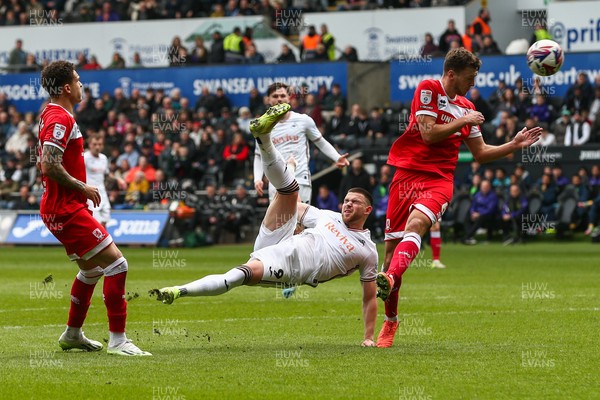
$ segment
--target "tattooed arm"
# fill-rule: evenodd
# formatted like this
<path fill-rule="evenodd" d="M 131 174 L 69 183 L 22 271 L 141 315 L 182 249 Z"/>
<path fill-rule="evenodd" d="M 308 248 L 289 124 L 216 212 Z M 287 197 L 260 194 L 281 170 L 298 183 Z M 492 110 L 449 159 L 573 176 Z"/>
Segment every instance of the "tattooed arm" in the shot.
<path fill-rule="evenodd" d="M 78 192 L 82 193 L 86 198 L 91 200 L 96 208 L 100 203 L 100 195 L 98 189 L 76 179 L 69 174 L 64 168 L 62 164 L 63 152 L 58 147 L 49 145 L 44 145 L 42 149 L 41 166 L 42 173 L 60 185 Z"/>

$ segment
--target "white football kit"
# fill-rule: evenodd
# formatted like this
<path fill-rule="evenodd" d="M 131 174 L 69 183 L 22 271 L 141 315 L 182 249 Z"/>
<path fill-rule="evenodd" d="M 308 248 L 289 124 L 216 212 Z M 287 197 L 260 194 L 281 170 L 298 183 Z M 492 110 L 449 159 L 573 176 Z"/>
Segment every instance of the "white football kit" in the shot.
<path fill-rule="evenodd" d="M 98 157 L 93 156 L 89 151 L 84 151 L 84 160 L 86 168 L 86 176 L 88 185 L 98 188 L 101 198 L 101 202 L 98 207 L 94 207 L 91 200 L 87 200 L 88 207 L 93 213 L 94 218 L 100 222 L 106 224 L 110 219 L 110 204 L 104 182 L 106 174 L 108 174 L 108 161 L 106 155 L 100 153 Z"/>
<path fill-rule="evenodd" d="M 311 177 L 309 168 L 310 150 L 308 139 L 314 143 L 326 156 L 335 163 L 341 156 L 329 142 L 323 138 L 314 121 L 310 116 L 290 111 L 290 117 L 277 123 L 271 132 L 271 139 L 275 147 L 281 154 L 285 162 L 292 154 L 297 164 L 295 177 L 300 187 L 299 196 L 302 202 L 306 203 L 310 203 L 312 194 L 311 183 Z M 259 149 L 257 147 L 254 162 L 254 182 L 261 181 L 264 173 L 262 159 Z M 269 185 L 269 197 L 271 202 L 277 190 L 271 185 Z"/>
<path fill-rule="evenodd" d="M 296 216 L 276 230 L 270 231 L 262 224 L 250 260 L 257 259 L 263 263 L 264 271 L 261 284 L 269 284 L 298 285 L 305 284 L 315 287 L 320 283 L 336 278 L 346 276 L 358 270 L 362 283 L 376 280 L 378 260 L 376 245 L 372 242 L 369 229 L 357 230 L 348 228 L 343 221 L 340 213 L 309 207 L 304 216 L 302 223 L 306 228 L 301 234 L 293 235 L 297 220 Z"/>

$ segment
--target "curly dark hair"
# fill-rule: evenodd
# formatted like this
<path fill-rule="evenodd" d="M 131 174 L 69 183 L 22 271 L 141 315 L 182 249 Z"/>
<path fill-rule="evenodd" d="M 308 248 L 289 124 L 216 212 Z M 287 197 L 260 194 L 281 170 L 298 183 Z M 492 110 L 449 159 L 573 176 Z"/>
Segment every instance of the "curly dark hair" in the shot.
<path fill-rule="evenodd" d="M 481 60 L 475 55 L 469 51 L 464 48 L 458 48 L 449 51 L 445 57 L 443 71 L 445 73 L 452 70 L 458 73 L 462 71 L 467 68 L 473 68 L 477 71 L 479 71 L 481 64 Z"/>
<path fill-rule="evenodd" d="M 73 73 L 75 68 L 73 63 L 66 61 L 54 61 L 44 68 L 41 73 L 41 83 L 43 88 L 47 91 L 51 98 L 58 98 L 62 93 L 62 89 L 64 85 L 71 83 L 74 79 Z"/>

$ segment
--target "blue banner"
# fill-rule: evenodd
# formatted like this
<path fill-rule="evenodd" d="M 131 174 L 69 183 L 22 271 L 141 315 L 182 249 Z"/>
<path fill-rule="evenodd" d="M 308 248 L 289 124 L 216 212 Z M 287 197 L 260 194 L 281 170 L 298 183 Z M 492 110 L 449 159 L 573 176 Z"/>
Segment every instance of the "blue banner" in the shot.
<path fill-rule="evenodd" d="M 420 57 L 410 57 L 392 62 L 390 71 L 391 101 L 396 102 L 404 102 L 411 101 L 415 90 L 419 83 L 425 79 L 440 79 L 443 71 L 443 58 Z M 480 92 L 483 98 L 488 98 L 498 86 L 498 81 L 503 80 L 511 87 L 519 77 L 525 78 L 525 86 L 532 88 L 536 76 L 528 68 L 525 55 L 516 55 L 512 56 L 493 56 L 481 57 L 482 65 L 476 79 L 475 86 Z M 565 95 L 568 88 L 575 83 L 577 75 L 580 71 L 587 72 L 592 83 L 597 75 L 600 75 L 600 53 L 570 53 L 565 55 L 565 61 L 560 71 L 551 76 L 541 78 L 545 95 L 561 97 Z"/>
<path fill-rule="evenodd" d="M 116 88 L 121 88 L 127 97 L 136 88 L 145 93 L 146 88 L 164 89 L 167 95 L 172 88 L 179 88 L 183 97 L 187 97 L 193 106 L 205 85 L 213 94 L 219 87 L 223 88 L 226 95 L 236 107 L 248 106 L 250 89 L 256 87 L 261 94 L 265 94 L 268 86 L 274 82 L 282 82 L 294 86 L 307 85 L 309 92 L 316 93 L 319 86 L 325 85 L 329 91 L 334 83 L 339 83 L 345 95 L 347 83 L 347 63 L 328 62 L 309 64 L 271 64 L 230 66 L 180 67 L 174 68 L 109 70 L 93 71 L 78 71 L 82 83 L 89 88 L 93 97 L 98 99 L 105 92 L 112 94 Z M 39 72 L 18 74 L 0 75 L 0 92 L 6 93 L 10 103 L 16 106 L 20 112 L 37 112 L 41 104 L 48 96 L 42 87 Z"/>
<path fill-rule="evenodd" d="M 160 238 L 168 220 L 169 216 L 168 211 L 155 211 L 151 212 L 137 211 L 111 211 L 111 218 L 107 224 L 107 230 L 117 245 L 127 244 L 148 245 L 155 245 Z M 57 240 L 46 227 L 41 219 L 40 214 L 22 214 L 18 215 L 7 238 L 5 243 L 12 244 L 41 244 L 45 245 L 54 244 L 60 244 Z"/>

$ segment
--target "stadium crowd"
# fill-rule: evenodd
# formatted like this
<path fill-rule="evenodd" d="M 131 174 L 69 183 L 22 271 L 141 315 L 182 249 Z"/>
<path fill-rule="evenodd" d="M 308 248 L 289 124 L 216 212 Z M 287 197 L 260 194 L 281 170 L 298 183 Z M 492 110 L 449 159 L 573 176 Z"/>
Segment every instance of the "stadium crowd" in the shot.
<path fill-rule="evenodd" d="M 252 189 L 251 163 L 255 143 L 249 132 L 249 121 L 267 109 L 267 98 L 255 90 L 250 93 L 247 106 L 235 109 L 222 88 L 211 93 L 206 87 L 197 99 L 183 98 L 178 88 L 169 92 L 150 89 L 144 94 L 134 88 L 128 98 L 120 88 L 94 99 L 86 88 L 84 99 L 77 108 L 75 117 L 85 136 L 103 136 L 110 171 L 105 182 L 113 208 L 166 208 L 171 201 L 182 200 L 195 211 L 182 215 L 218 239 L 221 231 L 228 230 L 236 234 L 238 241 L 244 238 L 239 226 L 250 225 L 255 206 L 265 206 L 267 199 L 254 197 L 247 192 Z M 500 144 L 509 141 L 521 127 L 538 125 L 544 128 L 541 146 L 577 146 L 600 141 L 600 76 L 593 84 L 582 72 L 564 99 L 549 97 L 538 80 L 530 88 L 525 80 L 518 81 L 514 88 L 502 83 L 489 99 L 483 99 L 475 87 L 469 94 L 476 106 L 487 118 L 482 129 L 486 142 Z M 519 196 L 529 196 L 536 191 L 544 200 L 540 211 L 550 220 L 557 218 L 556 211 L 564 193 L 578 197 L 571 227 L 589 232 L 598 222 L 600 178 L 598 167 L 582 168 L 575 177 L 563 177 L 557 164 L 535 178 L 521 165 L 513 171 L 474 167 L 468 176 L 456 178 L 457 193 L 468 193 L 476 208 L 489 185 L 497 199 L 485 198 L 493 215 L 476 221 L 466 230 L 464 239 L 470 241 L 481 226 L 499 227 L 502 207 L 524 207 L 525 203 L 505 204 L 515 192 L 511 185 L 519 185 Z M 310 115 L 325 136 L 341 153 L 368 148 L 387 149 L 407 125 L 410 104 L 398 104 L 385 108 L 376 107 L 367 111 L 358 104 L 348 105 L 340 86 L 334 83 L 329 91 L 324 85 L 317 93 L 310 93 L 303 87 L 292 88 L 291 104 L 294 111 Z M 37 116 L 33 113 L 20 113 L 0 92 L 0 208 L 36 209 L 42 191 L 40 178 L 36 168 Z M 367 173 L 361 160 L 356 159 L 338 187 L 320 188 L 316 203 L 325 208 L 336 209 L 349 187 L 358 186 L 373 191 L 377 202 L 373 225 L 377 236 L 381 236 L 387 202 L 387 186 L 392 173 L 386 165 L 374 176 Z M 311 161 L 312 172 L 320 170 L 329 165 L 316 151 Z"/>

